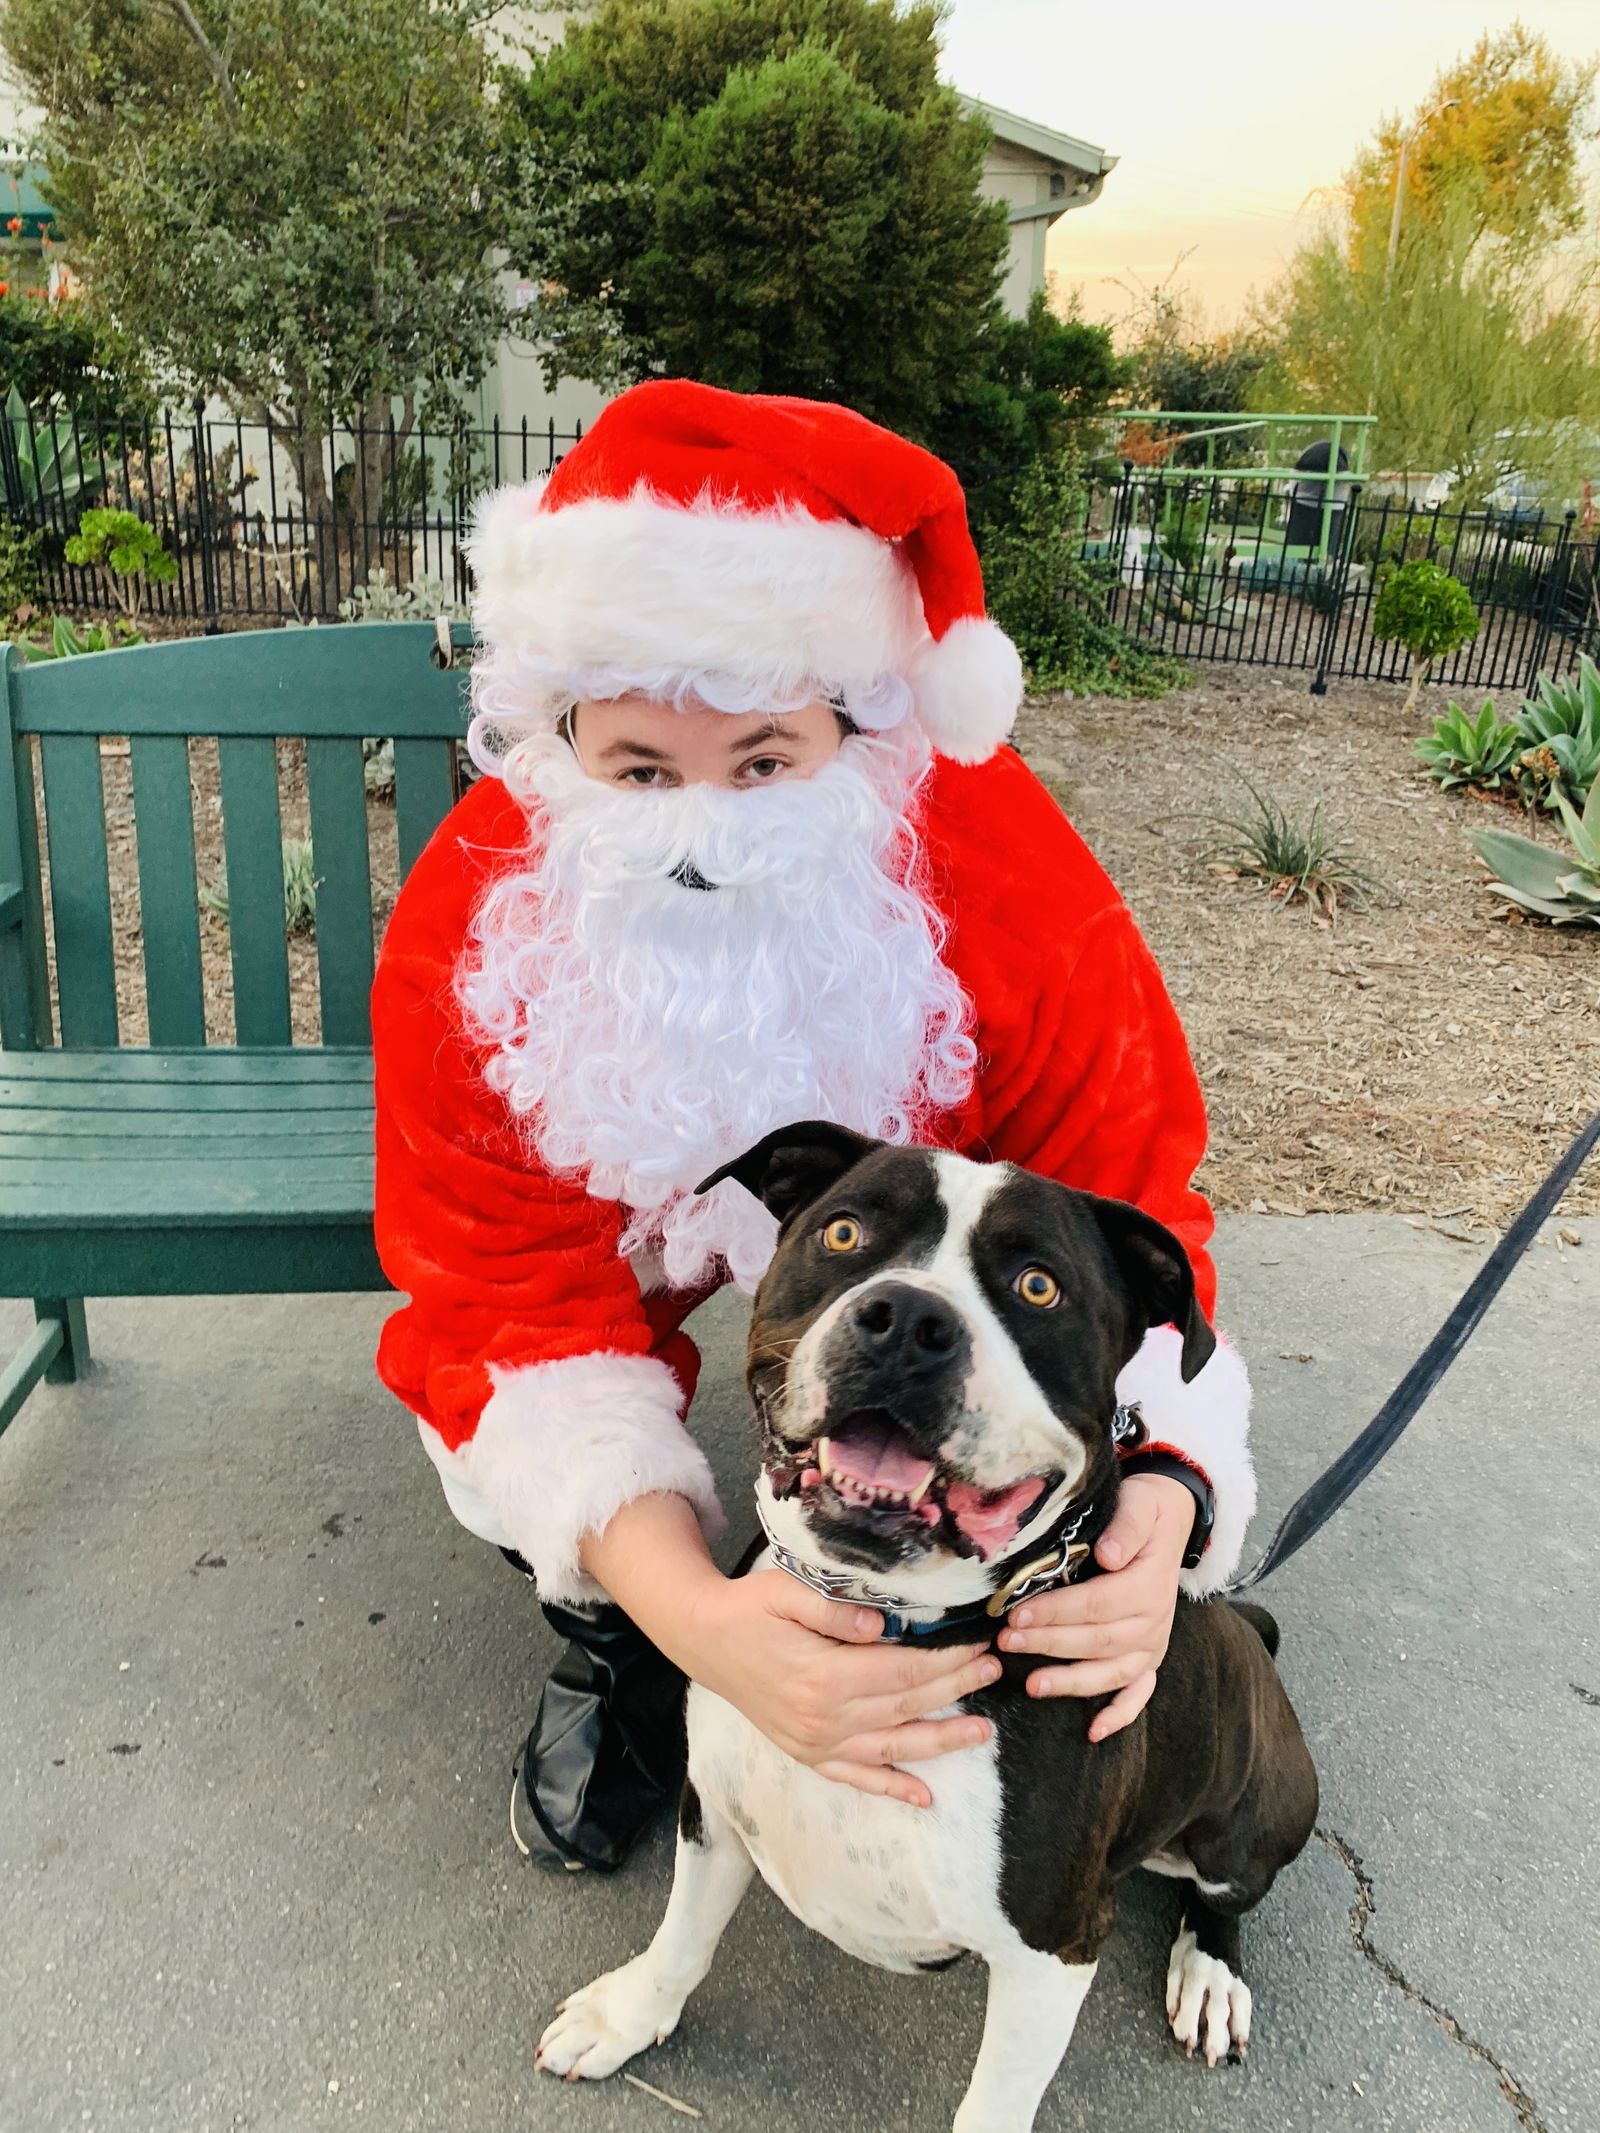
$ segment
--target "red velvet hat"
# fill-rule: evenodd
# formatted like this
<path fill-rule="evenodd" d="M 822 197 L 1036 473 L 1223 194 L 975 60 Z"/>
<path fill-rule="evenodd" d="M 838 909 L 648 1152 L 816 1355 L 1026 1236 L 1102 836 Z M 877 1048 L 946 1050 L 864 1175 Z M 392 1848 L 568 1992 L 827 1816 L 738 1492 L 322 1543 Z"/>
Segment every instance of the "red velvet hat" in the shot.
<path fill-rule="evenodd" d="M 547 480 L 500 490 L 481 505 L 468 551 L 475 575 L 474 621 L 490 650 L 518 653 L 558 698 L 695 687 L 705 701 L 735 710 L 832 693 L 866 727 L 892 724 L 910 701 L 935 748 L 960 762 L 981 762 L 1005 741 L 1022 695 L 1021 663 L 1012 642 L 985 616 L 981 575 L 957 476 L 937 457 L 840 406 L 807 400 L 738 394 L 684 381 L 636 385 L 611 404 Z"/>

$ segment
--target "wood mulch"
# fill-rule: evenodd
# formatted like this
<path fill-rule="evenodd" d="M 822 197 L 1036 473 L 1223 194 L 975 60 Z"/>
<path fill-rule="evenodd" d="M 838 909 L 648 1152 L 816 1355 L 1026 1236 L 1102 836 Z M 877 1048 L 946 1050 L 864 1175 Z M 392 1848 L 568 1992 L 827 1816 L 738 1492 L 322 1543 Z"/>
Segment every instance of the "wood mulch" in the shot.
<path fill-rule="evenodd" d="M 1219 666 L 1193 669 L 1192 686 L 1157 701 L 1052 697 L 1027 705 L 1016 738 L 1127 898 L 1163 970 L 1189 1035 L 1211 1113 L 1211 1145 L 1198 1182 L 1220 1208 L 1293 1214 L 1372 1209 L 1400 1212 L 1464 1236 L 1503 1226 L 1600 1098 L 1600 929 L 1558 929 L 1512 917 L 1489 890 L 1465 832 L 1485 820 L 1528 833 L 1535 826 L 1472 797 L 1444 793 L 1422 774 L 1413 746 L 1447 696 L 1428 689 L 1418 714 L 1405 718 L 1400 687 L 1335 681 L 1323 698 L 1309 694 L 1306 675 Z M 1319 794 L 1378 884 L 1370 899 L 1329 922 L 1300 905 L 1286 909 L 1205 857 L 1218 833 L 1193 815 L 1234 806 L 1242 773 L 1277 800 L 1302 808 Z M 1600 1165 L 1592 1164 L 1563 1204 L 1566 1213 L 1600 1212 Z"/>

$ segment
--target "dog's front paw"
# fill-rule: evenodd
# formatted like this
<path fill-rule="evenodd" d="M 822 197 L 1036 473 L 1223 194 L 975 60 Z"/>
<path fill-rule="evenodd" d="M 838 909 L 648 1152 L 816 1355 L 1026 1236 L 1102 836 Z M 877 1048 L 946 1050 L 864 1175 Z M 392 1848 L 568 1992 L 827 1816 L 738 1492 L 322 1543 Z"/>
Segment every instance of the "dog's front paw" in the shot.
<path fill-rule="evenodd" d="M 564 2001 L 539 2041 L 535 2060 L 536 2070 L 573 2079 L 604 2079 L 649 2045 L 663 2041 L 676 2026 L 682 2007 L 681 1996 L 675 2002 L 653 1983 L 645 1955 L 599 1978 Z"/>
<path fill-rule="evenodd" d="M 1244 2057 L 1248 2045 L 1252 2003 L 1250 1988 L 1219 1959 L 1200 1950 L 1194 1932 L 1186 1923 L 1172 1947 L 1167 1982 L 1167 2016 L 1174 2035 L 1190 2057 L 1200 2047 L 1210 2068 L 1231 2056 Z"/>

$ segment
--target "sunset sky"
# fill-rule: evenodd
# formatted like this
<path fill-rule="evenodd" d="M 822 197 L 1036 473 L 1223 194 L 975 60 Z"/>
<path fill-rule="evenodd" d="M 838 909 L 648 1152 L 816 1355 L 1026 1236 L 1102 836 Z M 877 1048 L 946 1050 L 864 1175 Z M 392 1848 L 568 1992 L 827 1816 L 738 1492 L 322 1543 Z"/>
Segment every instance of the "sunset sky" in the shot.
<path fill-rule="evenodd" d="M 1357 145 L 1387 113 L 1415 108 L 1441 66 L 1471 47 L 1481 33 L 1521 20 L 1570 58 L 1590 57 L 1600 45 L 1600 9 L 1595 0 L 1527 0 L 1519 7 L 1478 0 L 1117 0 L 954 0 L 945 30 L 945 76 L 965 92 L 1102 147 L 1121 158 L 1097 204 L 1063 218 L 1051 231 L 1047 262 L 1065 284 L 1082 286 L 1088 316 L 1113 318 L 1128 307 L 1117 282 L 1159 283 L 1187 250 L 1182 273 L 1216 326 L 1234 321 L 1252 287 L 1267 284 L 1315 214 L 1315 191 L 1336 179 Z"/>

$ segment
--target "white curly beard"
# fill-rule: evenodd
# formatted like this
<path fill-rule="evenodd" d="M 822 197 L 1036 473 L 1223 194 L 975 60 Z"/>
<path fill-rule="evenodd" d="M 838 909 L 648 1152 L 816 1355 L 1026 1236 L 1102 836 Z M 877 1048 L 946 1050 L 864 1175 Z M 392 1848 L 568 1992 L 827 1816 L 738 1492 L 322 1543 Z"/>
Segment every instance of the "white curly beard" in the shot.
<path fill-rule="evenodd" d="M 768 1212 L 732 1182 L 696 1196 L 695 1182 L 779 1125 L 817 1116 L 902 1144 L 970 1090 L 976 1063 L 966 998 L 940 956 L 944 928 L 916 887 L 920 851 L 906 818 L 907 803 L 928 762 L 928 744 L 910 724 L 887 736 L 853 736 L 814 777 L 737 793 L 704 785 L 626 793 L 588 778 L 560 736 L 536 732 L 507 753 L 501 774 L 532 817 L 530 865 L 494 884 L 477 911 L 457 990 L 471 1032 L 494 1049 L 486 1075 L 526 1124 L 534 1150 L 552 1172 L 582 1175 L 591 1195 L 621 1201 L 628 1212 L 621 1251 L 656 1263 L 670 1286 L 691 1287 L 722 1261 L 739 1286 L 753 1290 L 770 1259 L 776 1227 Z M 688 865 L 714 886 L 709 892 L 672 878 Z"/>

